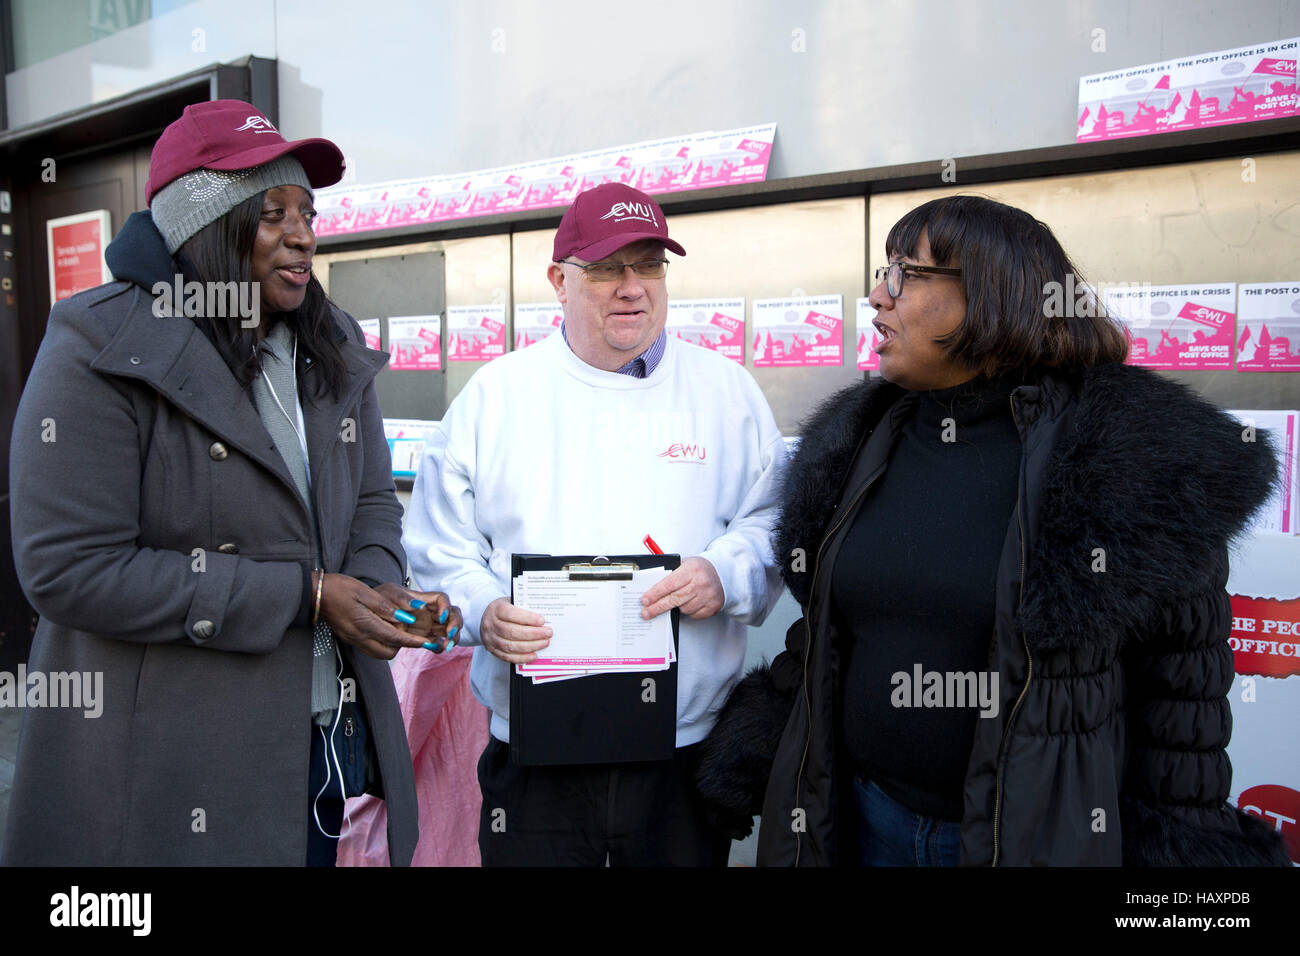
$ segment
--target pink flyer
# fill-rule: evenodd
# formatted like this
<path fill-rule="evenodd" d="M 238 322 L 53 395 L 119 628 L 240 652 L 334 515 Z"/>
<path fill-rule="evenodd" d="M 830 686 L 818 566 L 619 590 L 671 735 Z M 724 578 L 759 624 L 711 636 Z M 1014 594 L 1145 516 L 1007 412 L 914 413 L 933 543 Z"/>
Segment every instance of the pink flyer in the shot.
<path fill-rule="evenodd" d="M 1297 54 L 1300 50 L 1300 37 L 1081 77 L 1079 83 L 1076 141 L 1086 142 L 1300 115 L 1300 98 L 1297 94 Z"/>
<path fill-rule="evenodd" d="M 667 330 L 680 339 L 719 353 L 743 365 L 745 338 L 745 298 L 672 300 L 668 307 Z"/>
<path fill-rule="evenodd" d="M 1300 533 L 1297 521 L 1300 511 L 1300 474 L 1297 470 L 1297 427 L 1300 414 L 1295 410 L 1275 410 L 1228 410 L 1230 414 L 1261 432 L 1267 433 L 1272 441 L 1274 450 L 1278 457 L 1278 480 L 1268 501 L 1257 510 L 1247 528 L 1251 531 L 1291 534 Z M 1249 437 L 1243 433 L 1243 440 Z"/>
<path fill-rule="evenodd" d="M 1235 326 L 1236 290 L 1235 282 L 1200 286 L 1149 286 L 1115 287 L 1106 290 L 1105 299 L 1108 312 L 1124 325 L 1130 342 L 1129 364 L 1164 370 L 1231 369 L 1233 365 L 1233 339 Z"/>
<path fill-rule="evenodd" d="M 348 183 L 316 192 L 318 214 L 316 236 L 337 235 L 568 205 L 579 192 L 607 182 L 624 182 L 649 193 L 665 193 L 741 183 L 762 182 L 766 177 L 776 127 L 774 123 L 723 131 L 710 131 L 620 146 L 493 169 L 406 179 L 368 185 Z"/>
<path fill-rule="evenodd" d="M 390 356 L 389 370 L 441 370 L 441 317 L 437 315 L 395 317 L 388 318 L 388 336 Z"/>
<path fill-rule="evenodd" d="M 377 351 L 382 350 L 381 341 L 381 334 L 380 319 L 374 318 L 375 319 L 360 320 L 359 324 L 364 334 L 366 347 Z"/>
<path fill-rule="evenodd" d="M 760 299 L 754 301 L 754 367 L 815 366 L 839 366 L 843 364 L 843 335 L 842 298 L 839 294 L 781 299 Z"/>
<path fill-rule="evenodd" d="M 1244 284 L 1239 286 L 1237 343 L 1237 371 L 1300 371 L 1300 281 Z"/>
<path fill-rule="evenodd" d="M 877 314 L 877 310 L 870 306 L 866 297 L 856 299 L 857 359 L 857 370 L 874 370 L 879 368 L 879 356 L 873 349 L 882 339 L 872 323 Z"/>
<path fill-rule="evenodd" d="M 709 134 L 698 134 L 674 156 L 672 164 L 665 163 L 658 167 L 652 162 L 643 164 L 639 178 L 630 184 L 648 193 L 660 193 L 765 180 L 773 140 L 774 124 L 769 125 Z"/>
<path fill-rule="evenodd" d="M 504 304 L 488 304 L 484 305 L 449 307 L 447 311 L 448 362 L 473 361 L 487 361 L 503 355 L 505 351 L 506 310 Z"/>
<path fill-rule="evenodd" d="M 514 321 L 515 349 L 521 349 L 541 341 L 554 332 L 558 330 L 563 320 L 562 307 L 555 301 L 545 303 L 519 303 L 514 306 Z"/>

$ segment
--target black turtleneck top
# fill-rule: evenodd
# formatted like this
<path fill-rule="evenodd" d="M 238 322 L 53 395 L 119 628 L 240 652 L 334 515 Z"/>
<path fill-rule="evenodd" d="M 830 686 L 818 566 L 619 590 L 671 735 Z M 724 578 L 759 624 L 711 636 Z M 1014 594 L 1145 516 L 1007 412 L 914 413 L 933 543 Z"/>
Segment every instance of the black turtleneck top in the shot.
<path fill-rule="evenodd" d="M 955 388 L 921 393 L 914 416 L 903 425 L 884 472 L 871 488 L 843 540 L 832 573 L 832 608 L 847 664 L 843 676 L 842 728 L 845 746 L 857 769 L 914 812 L 947 820 L 962 819 L 963 785 L 980 708 L 977 700 L 964 707 L 945 706 L 896 706 L 901 699 L 916 702 L 924 690 L 893 679 L 902 672 L 914 686 L 916 671 L 988 673 L 994 628 L 996 572 L 1018 496 L 1021 446 L 1011 411 L 1012 382 L 981 377 Z"/>

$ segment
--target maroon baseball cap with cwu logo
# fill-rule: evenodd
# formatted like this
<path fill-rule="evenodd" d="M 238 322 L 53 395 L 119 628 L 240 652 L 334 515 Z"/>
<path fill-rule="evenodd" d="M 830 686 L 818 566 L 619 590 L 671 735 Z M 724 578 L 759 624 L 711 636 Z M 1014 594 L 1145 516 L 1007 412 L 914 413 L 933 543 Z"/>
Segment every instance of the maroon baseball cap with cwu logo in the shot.
<path fill-rule="evenodd" d="M 589 262 L 600 260 L 628 244 L 647 239 L 659 240 L 668 249 L 681 256 L 686 256 L 684 248 L 669 237 L 665 217 L 659 205 L 647 194 L 621 183 L 606 183 L 581 193 L 565 213 L 555 237 L 553 260 L 557 262 L 570 256 L 575 256 Z"/>
<path fill-rule="evenodd" d="M 300 161 L 313 187 L 320 188 L 337 183 L 343 175 L 344 161 L 341 151 L 329 140 L 316 137 L 288 142 L 263 114 L 251 104 L 236 100 L 216 100 L 187 106 L 180 117 L 166 128 L 153 148 L 145 202 L 151 203 L 154 195 L 170 182 L 187 173 L 199 169 L 231 171 L 256 167 L 291 152 Z"/>

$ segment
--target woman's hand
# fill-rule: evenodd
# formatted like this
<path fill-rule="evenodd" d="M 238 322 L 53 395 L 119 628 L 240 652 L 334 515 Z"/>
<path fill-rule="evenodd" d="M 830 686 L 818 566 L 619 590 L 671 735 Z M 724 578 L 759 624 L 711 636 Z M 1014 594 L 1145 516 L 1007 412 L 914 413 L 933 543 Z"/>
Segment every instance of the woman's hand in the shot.
<path fill-rule="evenodd" d="M 415 616 L 415 621 L 400 623 L 396 625 L 410 635 L 420 638 L 425 648 L 437 654 L 454 645 L 463 625 L 463 619 L 459 608 L 451 604 L 447 595 L 442 592 L 429 592 L 411 591 L 391 583 L 383 583 L 374 590 L 392 603 L 395 607 Z"/>
<path fill-rule="evenodd" d="M 421 619 L 418 611 L 407 611 L 406 591 L 395 585 L 381 585 L 378 591 L 347 575 L 325 572 L 321 590 L 319 618 L 328 623 L 337 639 L 350 644 L 372 657 L 390 661 L 402 647 L 422 647 L 427 639 L 407 632 L 408 625 L 397 617 L 397 610 L 415 618 L 417 628 Z M 313 585 L 322 572 L 313 573 Z"/>

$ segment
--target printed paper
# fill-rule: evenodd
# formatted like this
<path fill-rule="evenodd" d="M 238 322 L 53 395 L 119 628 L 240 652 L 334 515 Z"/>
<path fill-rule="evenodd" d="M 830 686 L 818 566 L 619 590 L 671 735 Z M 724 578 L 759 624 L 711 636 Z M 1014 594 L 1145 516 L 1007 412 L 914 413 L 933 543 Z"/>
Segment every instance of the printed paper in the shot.
<path fill-rule="evenodd" d="M 1136 136 L 1297 115 L 1297 52 L 1300 48 L 1300 37 L 1204 54 L 1082 77 L 1079 84 L 1076 140 L 1080 142 Z"/>
<path fill-rule="evenodd" d="M 381 340 L 381 324 L 380 319 L 374 318 L 358 321 L 365 338 L 365 343 L 368 348 L 379 351 L 382 351 Z"/>
<path fill-rule="evenodd" d="M 1233 368 L 1233 338 L 1235 326 L 1236 291 L 1235 282 L 1202 285 L 1114 287 L 1106 290 L 1105 297 L 1107 311 L 1125 326 L 1130 342 L 1129 364 L 1164 370 L 1229 369 Z"/>
<path fill-rule="evenodd" d="M 408 179 L 363 186 L 347 184 L 316 192 L 318 215 L 315 231 L 319 237 L 456 219 L 569 205 L 580 192 L 603 183 L 622 182 L 651 194 L 672 192 L 765 180 L 776 128 L 775 123 L 723 131 L 710 131 L 586 152 L 494 169 Z"/>
<path fill-rule="evenodd" d="M 441 370 L 441 315 L 390 317 L 388 321 L 388 334 L 391 370 Z"/>
<path fill-rule="evenodd" d="M 1292 534 L 1300 532 L 1300 478 L 1297 443 L 1300 438 L 1300 413 L 1294 410 L 1232 410 L 1228 412 L 1258 432 L 1269 436 L 1278 455 L 1280 478 L 1270 498 L 1255 515 L 1248 530 Z M 1243 430 L 1243 442 L 1253 437 L 1251 432 Z"/>
<path fill-rule="evenodd" d="M 879 368 L 879 356 L 873 348 L 881 341 L 881 336 L 872 324 L 879 311 L 870 306 L 866 297 L 856 299 L 857 357 L 857 370 L 874 370 Z"/>
<path fill-rule="evenodd" d="M 571 580 L 566 571 L 526 572 L 514 579 L 514 604 L 540 614 L 554 633 L 547 648 L 530 664 L 517 665 L 520 674 L 592 673 L 667 669 L 672 641 L 670 615 L 664 613 L 648 621 L 641 618 L 641 597 L 669 573 L 665 568 L 632 571 L 632 580 L 610 581 Z"/>
<path fill-rule="evenodd" d="M 1240 284 L 1238 298 L 1237 371 L 1300 371 L 1300 281 L 1290 282 Z"/>
<path fill-rule="evenodd" d="M 424 441 L 437 425 L 437 422 L 422 420 L 383 419 L 385 435 L 390 449 L 394 476 L 414 477 L 423 452 Z"/>
<path fill-rule="evenodd" d="M 781 299 L 760 299 L 754 301 L 754 367 L 819 366 L 838 366 L 843 364 L 842 343 L 842 298 L 839 294 Z"/>
<path fill-rule="evenodd" d="M 514 308 L 514 321 L 515 349 L 520 349 L 541 341 L 560 328 L 563 318 L 562 308 L 558 302 L 547 302 L 543 303 L 526 303 L 516 304 Z"/>
<path fill-rule="evenodd" d="M 489 304 L 485 305 L 449 307 L 447 313 L 448 361 L 486 361 L 503 355 L 505 350 L 505 330 L 506 312 L 504 304 Z"/>
<path fill-rule="evenodd" d="M 669 301 L 667 327 L 670 333 L 685 341 L 717 352 L 743 365 L 744 361 L 745 313 L 744 298 L 726 299 L 698 299 Z"/>

